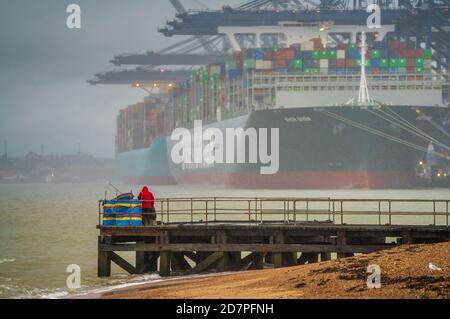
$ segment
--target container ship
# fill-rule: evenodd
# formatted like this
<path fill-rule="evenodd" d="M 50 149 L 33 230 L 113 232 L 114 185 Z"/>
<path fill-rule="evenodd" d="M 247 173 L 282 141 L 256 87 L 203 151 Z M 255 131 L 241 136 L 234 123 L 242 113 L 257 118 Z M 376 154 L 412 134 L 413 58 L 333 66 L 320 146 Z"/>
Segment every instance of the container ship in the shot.
<path fill-rule="evenodd" d="M 225 63 L 208 65 L 192 72 L 191 77 L 174 85 L 169 94 L 149 97 L 143 102 L 122 110 L 117 119 L 117 160 L 125 181 L 130 183 L 171 184 L 203 184 L 242 188 L 403 188 L 417 185 L 417 171 L 428 156 L 436 157 L 448 164 L 449 158 L 448 84 L 444 74 L 432 70 L 432 50 L 415 48 L 400 40 L 368 37 L 368 48 L 362 52 L 357 41 L 339 44 L 333 47 L 327 46 L 321 37 L 279 48 L 252 48 L 234 52 L 233 59 Z M 193 130 L 195 120 L 202 120 L 203 129 L 218 128 L 225 134 L 226 128 L 268 128 L 279 128 L 279 160 L 277 173 L 261 174 L 262 162 L 178 164 L 171 160 L 171 150 L 176 142 L 171 139 L 172 130 L 181 127 Z M 361 88 L 362 72 L 372 103 L 360 104 L 356 98 Z M 236 147 L 244 146 L 248 158 L 249 148 L 245 136 L 237 140 Z"/>

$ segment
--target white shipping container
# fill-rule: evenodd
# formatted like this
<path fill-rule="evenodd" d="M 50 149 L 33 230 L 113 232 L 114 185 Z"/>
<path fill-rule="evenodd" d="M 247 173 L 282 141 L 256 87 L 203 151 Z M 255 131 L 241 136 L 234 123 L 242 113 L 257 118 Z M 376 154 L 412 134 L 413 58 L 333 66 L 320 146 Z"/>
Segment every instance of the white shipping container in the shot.
<path fill-rule="evenodd" d="M 320 68 L 328 68 L 328 60 L 326 59 L 321 59 L 320 62 Z"/>
<path fill-rule="evenodd" d="M 314 49 L 314 45 L 313 41 L 306 41 L 301 44 L 301 50 L 304 51 L 313 51 Z"/>
<path fill-rule="evenodd" d="M 256 63 L 255 68 L 258 70 L 267 70 L 272 69 L 272 61 L 260 60 L 256 60 Z"/>
<path fill-rule="evenodd" d="M 336 58 L 339 59 L 345 59 L 345 50 L 337 50 L 337 53 Z"/>
<path fill-rule="evenodd" d="M 432 60 L 430 59 L 424 59 L 423 62 L 423 66 L 426 68 L 431 68 L 432 66 Z"/>
<path fill-rule="evenodd" d="M 265 69 L 269 70 L 273 68 L 273 62 L 269 60 L 265 60 L 263 61 L 264 65 L 264 69 Z"/>
<path fill-rule="evenodd" d="M 217 74 L 221 74 L 221 67 L 218 65 L 214 65 L 210 66 L 210 74 L 213 75 Z"/>

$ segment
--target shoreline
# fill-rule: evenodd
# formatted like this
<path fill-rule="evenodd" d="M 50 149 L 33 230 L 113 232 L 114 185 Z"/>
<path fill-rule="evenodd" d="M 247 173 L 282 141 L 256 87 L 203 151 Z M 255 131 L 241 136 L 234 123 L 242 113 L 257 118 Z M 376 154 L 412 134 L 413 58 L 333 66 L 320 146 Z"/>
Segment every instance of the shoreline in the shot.
<path fill-rule="evenodd" d="M 67 296 L 63 299 L 102 299 L 106 297 L 147 290 L 164 287 L 170 287 L 182 284 L 195 282 L 199 280 L 210 278 L 231 275 L 244 272 L 224 272 L 222 273 L 210 273 L 195 275 L 167 277 L 161 277 L 157 279 L 135 282 L 131 282 L 117 285 L 107 286 L 96 288 L 86 292 Z"/>
<path fill-rule="evenodd" d="M 405 298 L 409 299 L 424 298 L 431 298 L 450 299 L 450 241 L 445 243 L 404 245 L 390 249 L 362 255 L 322 262 L 282 268 L 239 272 L 216 273 L 203 275 L 167 278 L 153 282 L 146 282 L 129 287 L 120 288 L 101 293 L 93 293 L 71 298 L 117 299 L 269 299 L 353 298 L 357 299 L 378 298 Z M 368 289 L 366 283 L 368 275 L 366 267 L 370 264 L 378 264 L 381 269 L 381 289 Z M 439 266 L 443 271 L 431 271 L 428 267 L 429 262 Z"/>

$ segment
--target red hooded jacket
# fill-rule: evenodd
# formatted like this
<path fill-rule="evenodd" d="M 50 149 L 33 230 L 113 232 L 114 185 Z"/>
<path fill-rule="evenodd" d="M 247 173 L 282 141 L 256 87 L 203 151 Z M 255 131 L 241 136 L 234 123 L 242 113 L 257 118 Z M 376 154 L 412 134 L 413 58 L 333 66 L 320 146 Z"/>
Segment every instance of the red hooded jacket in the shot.
<path fill-rule="evenodd" d="M 154 206 L 155 199 L 153 193 L 149 191 L 148 187 L 146 186 L 144 186 L 142 190 L 138 196 L 138 199 L 142 201 L 142 208 L 144 209 L 153 208 Z"/>

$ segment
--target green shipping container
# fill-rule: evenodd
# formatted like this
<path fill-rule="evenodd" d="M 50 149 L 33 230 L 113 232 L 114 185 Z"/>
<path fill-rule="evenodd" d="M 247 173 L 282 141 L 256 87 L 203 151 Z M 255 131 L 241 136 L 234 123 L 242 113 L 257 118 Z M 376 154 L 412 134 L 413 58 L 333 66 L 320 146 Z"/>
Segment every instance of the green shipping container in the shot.
<path fill-rule="evenodd" d="M 304 71 L 305 74 L 319 74 L 320 72 L 320 68 L 305 68 Z"/>
<path fill-rule="evenodd" d="M 389 66 L 392 67 L 398 67 L 398 59 L 396 58 L 391 58 L 389 62 Z"/>
<path fill-rule="evenodd" d="M 405 67 L 407 67 L 407 59 L 403 58 L 399 58 L 398 61 L 398 66 L 402 68 Z"/>
<path fill-rule="evenodd" d="M 226 69 L 229 70 L 233 70 L 237 69 L 237 65 L 236 61 L 230 61 L 226 62 Z"/>
<path fill-rule="evenodd" d="M 383 58 L 383 59 L 380 60 L 380 67 L 389 67 L 389 63 L 388 59 Z"/>
<path fill-rule="evenodd" d="M 425 49 L 423 53 L 423 58 L 427 59 L 431 59 L 432 57 L 432 51 L 429 49 Z"/>
<path fill-rule="evenodd" d="M 416 58 L 415 61 L 415 66 L 418 67 L 423 67 L 423 59 L 421 58 Z"/>
<path fill-rule="evenodd" d="M 348 49 L 351 50 L 356 50 L 358 48 L 357 44 L 353 43 L 352 43 L 348 45 Z"/>
<path fill-rule="evenodd" d="M 415 70 L 416 73 L 421 73 L 425 70 L 421 67 L 416 67 Z"/>
<path fill-rule="evenodd" d="M 200 71 L 200 74 L 199 75 L 201 80 L 206 81 L 204 80 L 208 81 L 209 77 L 209 74 L 205 71 Z"/>
<path fill-rule="evenodd" d="M 312 55 L 312 59 L 321 59 L 321 52 L 323 51 L 313 51 Z"/>
<path fill-rule="evenodd" d="M 380 58 L 380 51 L 376 49 L 375 49 L 371 51 L 371 55 L 372 59 L 375 59 Z"/>
<path fill-rule="evenodd" d="M 296 61 L 295 59 L 293 65 L 294 69 L 302 69 L 302 60 L 297 59 Z"/>
<path fill-rule="evenodd" d="M 248 70 L 249 69 L 255 69 L 256 67 L 256 60 L 254 59 L 247 59 L 245 60 L 244 61 L 244 69 Z"/>
<path fill-rule="evenodd" d="M 328 59 L 336 59 L 337 57 L 337 51 L 335 50 L 329 50 L 327 56 Z"/>
<path fill-rule="evenodd" d="M 371 67 L 372 65 L 372 61 L 370 59 L 366 59 L 365 64 L 366 62 L 366 67 Z M 355 66 L 357 67 L 361 67 L 361 59 L 357 59 L 356 61 L 355 59 Z"/>

